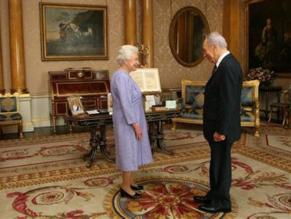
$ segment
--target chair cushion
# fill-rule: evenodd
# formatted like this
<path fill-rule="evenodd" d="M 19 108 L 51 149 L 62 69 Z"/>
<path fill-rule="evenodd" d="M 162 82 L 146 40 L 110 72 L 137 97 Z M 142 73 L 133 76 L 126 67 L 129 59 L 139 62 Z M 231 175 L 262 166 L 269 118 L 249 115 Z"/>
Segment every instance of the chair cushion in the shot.
<path fill-rule="evenodd" d="M 21 114 L 19 113 L 13 113 L 11 114 L 0 114 L 0 121 L 4 121 L 15 120 L 21 120 L 22 118 Z"/>
<path fill-rule="evenodd" d="M 10 119 L 13 120 L 21 120 L 22 118 L 21 114 L 19 113 L 14 113 L 10 115 Z"/>
<path fill-rule="evenodd" d="M 245 113 L 241 114 L 241 121 L 244 122 L 251 122 L 255 120 L 255 117 L 252 112 L 243 112 Z"/>
<path fill-rule="evenodd" d="M 0 112 L 16 112 L 17 110 L 17 101 L 16 97 L 0 97 Z"/>
<path fill-rule="evenodd" d="M 184 112 L 180 114 L 181 117 L 186 118 L 201 119 L 202 119 L 203 116 L 204 115 L 193 112 Z"/>
<path fill-rule="evenodd" d="M 193 110 L 195 111 L 187 112 L 182 112 L 181 111 L 180 116 L 184 118 L 201 119 L 203 118 L 203 115 L 202 110 Z M 242 123 L 243 121 L 247 122 L 251 122 L 255 120 L 255 118 L 252 112 L 248 112 L 244 111 L 241 114 L 241 119 Z"/>
<path fill-rule="evenodd" d="M 185 103 L 192 106 L 192 109 L 196 109 L 196 108 L 200 109 L 203 108 L 204 102 L 204 87 L 200 87 L 188 86 L 186 88 L 186 98 Z"/>
<path fill-rule="evenodd" d="M 7 120 L 7 116 L 2 114 L 0 114 L 0 121 L 6 121 Z"/>
<path fill-rule="evenodd" d="M 244 106 L 253 106 L 254 102 L 253 97 L 253 88 L 251 87 L 243 87 L 241 93 L 241 105 Z"/>

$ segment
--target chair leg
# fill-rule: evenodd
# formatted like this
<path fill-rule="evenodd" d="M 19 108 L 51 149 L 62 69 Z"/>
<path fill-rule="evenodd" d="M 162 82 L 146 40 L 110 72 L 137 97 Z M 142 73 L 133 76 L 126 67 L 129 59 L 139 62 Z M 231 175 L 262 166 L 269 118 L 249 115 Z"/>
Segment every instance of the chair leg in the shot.
<path fill-rule="evenodd" d="M 176 122 L 172 121 L 173 124 L 172 129 L 173 130 L 175 131 L 176 129 Z"/>
<path fill-rule="evenodd" d="M 260 137 L 259 128 L 257 127 L 255 127 L 255 132 L 254 136 L 256 137 Z"/>
<path fill-rule="evenodd" d="M 269 113 L 268 123 L 270 123 L 272 118 L 273 108 L 272 106 Z"/>
<path fill-rule="evenodd" d="M 18 125 L 18 127 L 19 131 L 18 129 L 19 133 L 19 137 L 22 138 L 23 138 L 23 124 L 21 119 Z"/>
<path fill-rule="evenodd" d="M 287 109 L 287 115 L 286 120 L 287 128 L 289 128 L 290 114 L 291 116 L 289 109 Z"/>
<path fill-rule="evenodd" d="M 51 119 L 53 131 L 53 133 L 56 133 L 56 116 L 51 115 Z"/>
<path fill-rule="evenodd" d="M 284 128 L 287 128 L 288 126 L 288 124 L 289 120 L 288 122 L 289 118 L 287 117 L 289 117 L 288 113 L 288 109 L 284 108 L 283 111 L 283 120 L 282 124 Z"/>

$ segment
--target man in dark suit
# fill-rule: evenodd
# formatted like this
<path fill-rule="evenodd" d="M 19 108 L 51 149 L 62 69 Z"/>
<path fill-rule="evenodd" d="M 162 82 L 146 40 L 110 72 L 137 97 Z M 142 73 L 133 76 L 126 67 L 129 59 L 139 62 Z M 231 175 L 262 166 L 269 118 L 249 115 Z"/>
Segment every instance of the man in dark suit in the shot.
<path fill-rule="evenodd" d="M 194 196 L 193 199 L 197 202 L 203 203 L 199 207 L 200 210 L 210 212 L 231 212 L 230 190 L 231 184 L 231 148 L 233 143 L 240 138 L 241 131 L 240 120 L 240 105 L 242 82 L 242 70 L 240 65 L 233 55 L 227 49 L 227 44 L 224 38 L 218 32 L 213 32 L 206 37 L 203 44 L 204 56 L 211 62 L 215 64 L 211 77 L 205 87 L 205 93 L 203 119 L 203 130 L 204 136 L 207 140 L 210 146 L 211 152 L 210 168 L 209 172 L 210 180 L 210 190 L 206 196 Z"/>

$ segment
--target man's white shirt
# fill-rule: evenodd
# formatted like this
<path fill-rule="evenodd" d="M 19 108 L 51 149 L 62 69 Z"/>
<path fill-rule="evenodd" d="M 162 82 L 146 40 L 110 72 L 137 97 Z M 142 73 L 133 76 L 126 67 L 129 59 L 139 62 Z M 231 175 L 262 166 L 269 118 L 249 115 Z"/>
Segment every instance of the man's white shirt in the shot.
<path fill-rule="evenodd" d="M 218 69 L 219 65 L 223 59 L 223 58 L 229 54 L 230 54 L 230 51 L 227 51 L 221 55 L 217 61 L 216 66 Z"/>

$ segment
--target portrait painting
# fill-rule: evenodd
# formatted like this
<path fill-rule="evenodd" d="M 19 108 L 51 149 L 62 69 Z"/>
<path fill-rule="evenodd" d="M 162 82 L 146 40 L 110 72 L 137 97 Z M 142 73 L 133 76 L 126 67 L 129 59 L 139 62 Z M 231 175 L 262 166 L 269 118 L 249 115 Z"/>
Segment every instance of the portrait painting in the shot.
<path fill-rule="evenodd" d="M 107 10 L 106 6 L 81 5 L 71 4 L 40 3 L 40 19 L 41 39 L 42 61 L 71 60 L 108 59 L 107 38 Z"/>
<path fill-rule="evenodd" d="M 260 67 L 272 70 L 276 73 L 283 73 L 291 75 L 291 1 L 289 0 L 263 0 L 259 1 L 254 1 L 249 4 L 249 38 L 249 69 Z"/>

